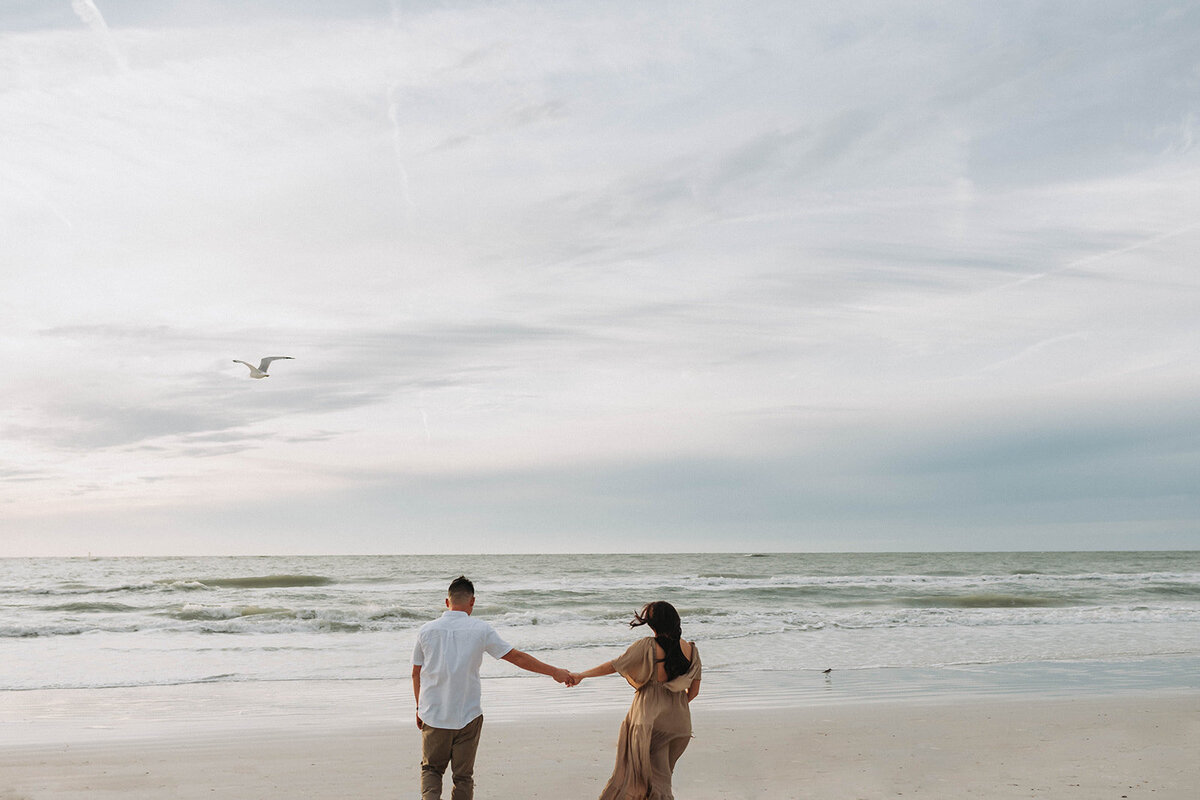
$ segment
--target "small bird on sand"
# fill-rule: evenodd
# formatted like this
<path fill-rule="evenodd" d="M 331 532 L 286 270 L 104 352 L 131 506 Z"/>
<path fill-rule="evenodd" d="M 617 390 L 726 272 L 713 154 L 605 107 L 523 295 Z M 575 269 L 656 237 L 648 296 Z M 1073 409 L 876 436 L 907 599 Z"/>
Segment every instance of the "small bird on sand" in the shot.
<path fill-rule="evenodd" d="M 823 669 L 823 674 L 828 675 L 832 672 L 832 668 L 828 668 L 824 670 Z"/>
<path fill-rule="evenodd" d="M 250 371 L 250 378 L 258 379 L 270 377 L 267 372 L 269 366 L 273 361 L 278 360 L 292 359 L 294 357 L 282 356 L 273 356 L 269 357 L 264 357 L 256 367 L 249 363 L 241 360 L 233 359 L 234 363 L 241 363 L 248 367 Z"/>

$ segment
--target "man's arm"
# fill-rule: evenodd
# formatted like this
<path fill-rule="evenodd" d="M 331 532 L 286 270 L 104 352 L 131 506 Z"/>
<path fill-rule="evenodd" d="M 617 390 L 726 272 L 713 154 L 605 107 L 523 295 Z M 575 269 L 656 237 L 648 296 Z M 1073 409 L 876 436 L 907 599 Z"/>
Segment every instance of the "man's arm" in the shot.
<path fill-rule="evenodd" d="M 419 715 L 419 704 L 421 681 L 421 665 L 414 665 L 412 669 L 412 678 L 414 698 L 418 709 L 416 716 L 416 725 L 419 730 L 423 730 L 423 722 Z"/>
<path fill-rule="evenodd" d="M 514 648 L 501 658 L 522 669 L 536 673 L 550 676 L 557 682 L 569 685 L 573 683 L 572 676 L 567 670 L 549 665 L 524 652 Z"/>

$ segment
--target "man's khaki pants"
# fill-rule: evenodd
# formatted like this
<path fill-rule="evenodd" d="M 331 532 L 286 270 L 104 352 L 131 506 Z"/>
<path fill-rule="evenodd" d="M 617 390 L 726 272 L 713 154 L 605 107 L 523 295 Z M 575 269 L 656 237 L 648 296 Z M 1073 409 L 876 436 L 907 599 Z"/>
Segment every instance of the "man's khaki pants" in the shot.
<path fill-rule="evenodd" d="M 425 724 L 422 730 L 422 751 L 421 794 L 422 800 L 441 800 L 443 777 L 448 763 L 452 768 L 453 784 L 451 800 L 473 800 L 473 769 L 484 717 L 481 715 L 460 729 L 456 730 L 435 728 Z"/>

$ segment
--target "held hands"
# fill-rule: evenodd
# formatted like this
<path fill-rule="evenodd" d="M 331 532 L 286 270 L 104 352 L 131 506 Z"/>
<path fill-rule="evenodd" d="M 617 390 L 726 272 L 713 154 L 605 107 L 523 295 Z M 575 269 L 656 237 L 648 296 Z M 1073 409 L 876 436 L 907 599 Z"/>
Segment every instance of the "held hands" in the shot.
<path fill-rule="evenodd" d="M 578 676 L 562 668 L 555 668 L 551 676 L 555 681 L 563 684 L 569 687 L 577 684 L 580 679 Z"/>

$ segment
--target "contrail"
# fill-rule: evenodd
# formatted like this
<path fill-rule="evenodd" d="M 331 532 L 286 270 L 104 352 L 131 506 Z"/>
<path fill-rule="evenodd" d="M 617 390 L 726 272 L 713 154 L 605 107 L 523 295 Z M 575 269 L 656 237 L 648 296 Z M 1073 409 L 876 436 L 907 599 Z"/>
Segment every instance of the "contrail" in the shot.
<path fill-rule="evenodd" d="M 1152 236 L 1127 246 L 1108 251 L 1079 259 L 1066 265 L 1065 268 L 1072 268 L 1103 260 L 1109 257 L 1137 250 L 1190 232 L 1200 226 L 1200 222 L 1194 222 L 1183 227 Z"/>
<path fill-rule="evenodd" d="M 74 11 L 83 23 L 100 36 L 117 66 L 120 71 L 125 72 L 129 71 L 129 65 L 123 53 L 119 50 L 103 16 L 93 0 L 72 0 L 71 4 Z"/>
<path fill-rule="evenodd" d="M 406 222 L 411 221 L 414 205 L 410 194 L 409 177 L 403 161 L 404 152 L 398 116 L 398 105 L 394 96 L 399 86 L 394 84 L 387 90 L 388 116 L 392 129 L 392 137 L 401 198 L 403 205 L 402 211 Z"/>
<path fill-rule="evenodd" d="M 1015 354 L 986 365 L 973 371 L 971 374 L 980 374 L 995 371 L 1046 348 L 1062 342 L 1077 339 L 1087 340 L 1087 331 L 1077 331 L 1045 339 L 1028 346 Z"/>
<path fill-rule="evenodd" d="M 48 200 L 43 198 L 42 202 L 45 206 L 68 230 L 73 232 L 75 227 L 72 221 L 55 205 Z"/>
<path fill-rule="evenodd" d="M 1003 290 L 1013 288 L 1049 277 L 1053 275 L 1105 260 L 1109 258 L 1138 250 L 1188 233 L 1200 227 L 1200 222 L 1194 222 L 1183 227 L 1152 236 L 1138 241 L 1126 246 L 1094 254 L 1080 258 L 1044 272 L 1024 277 L 1012 282 L 996 287 L 988 291 Z"/>
<path fill-rule="evenodd" d="M 404 150 L 399 119 L 399 106 L 395 96 L 400 89 L 398 81 L 394 81 L 387 89 L 387 113 L 392 131 L 392 142 L 398 176 L 398 182 L 402 205 L 401 212 L 406 223 L 411 222 L 414 206 L 410 191 L 409 176 L 404 164 Z M 401 10 L 398 0 L 391 0 L 391 23 L 393 32 L 397 39 L 401 22 Z"/>

